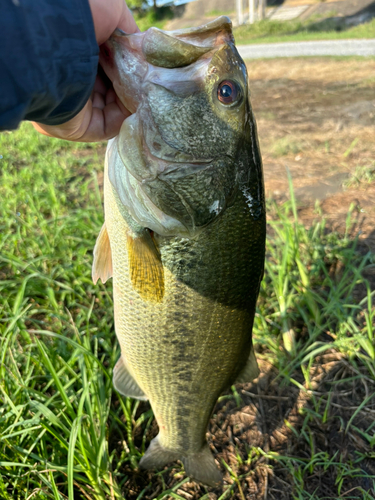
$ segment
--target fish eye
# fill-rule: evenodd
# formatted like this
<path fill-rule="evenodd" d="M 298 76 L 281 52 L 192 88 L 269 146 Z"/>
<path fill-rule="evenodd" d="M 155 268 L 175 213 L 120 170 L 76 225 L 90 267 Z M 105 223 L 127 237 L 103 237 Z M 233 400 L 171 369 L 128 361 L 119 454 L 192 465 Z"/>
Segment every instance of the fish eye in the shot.
<path fill-rule="evenodd" d="M 220 102 L 226 105 L 235 103 L 239 99 L 241 95 L 241 91 L 237 83 L 233 81 L 228 80 L 224 80 L 219 84 L 217 92 L 217 96 Z"/>

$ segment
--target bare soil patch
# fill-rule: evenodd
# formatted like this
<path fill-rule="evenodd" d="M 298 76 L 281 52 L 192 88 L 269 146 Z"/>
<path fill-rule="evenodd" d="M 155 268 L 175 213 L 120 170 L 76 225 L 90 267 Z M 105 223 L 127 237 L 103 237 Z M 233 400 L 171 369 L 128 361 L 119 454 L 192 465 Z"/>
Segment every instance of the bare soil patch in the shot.
<path fill-rule="evenodd" d="M 345 230 L 345 223 L 349 207 L 353 204 L 353 228 L 360 232 L 360 238 L 374 250 L 375 182 L 355 182 L 357 171 L 373 171 L 375 164 L 375 145 L 374 136 L 375 114 L 375 61 L 371 59 L 296 58 L 267 61 L 253 61 L 248 64 L 252 102 L 258 125 L 258 132 L 264 164 L 266 195 L 281 201 L 288 197 L 287 167 L 291 173 L 302 219 L 309 225 L 317 215 L 316 199 L 319 203 L 319 211 L 331 222 L 333 229 Z"/>

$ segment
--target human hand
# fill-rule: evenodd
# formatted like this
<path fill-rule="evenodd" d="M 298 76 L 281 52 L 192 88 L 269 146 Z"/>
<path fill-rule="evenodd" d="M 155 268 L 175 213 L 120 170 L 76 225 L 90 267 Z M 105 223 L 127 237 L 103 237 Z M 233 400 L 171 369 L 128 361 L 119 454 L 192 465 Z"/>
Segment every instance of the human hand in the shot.
<path fill-rule="evenodd" d="M 95 142 L 109 139 L 117 135 L 124 120 L 131 114 L 123 105 L 118 98 L 109 80 L 99 68 L 94 87 L 90 98 L 84 107 L 74 118 L 63 124 L 51 126 L 33 122 L 34 129 L 45 135 L 73 141 L 86 142 Z M 124 0 L 89 0 L 98 45 L 104 43 L 111 35 L 115 29 L 119 28 L 130 34 L 139 31 L 132 15 Z"/>

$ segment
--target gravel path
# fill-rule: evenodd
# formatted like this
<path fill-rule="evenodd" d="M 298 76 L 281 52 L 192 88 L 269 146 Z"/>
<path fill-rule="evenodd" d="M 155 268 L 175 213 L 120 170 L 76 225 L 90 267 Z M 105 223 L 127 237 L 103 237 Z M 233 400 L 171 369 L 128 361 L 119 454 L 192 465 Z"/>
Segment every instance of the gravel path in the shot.
<path fill-rule="evenodd" d="M 272 58 L 277 57 L 316 56 L 375 56 L 375 39 L 353 39 L 351 40 L 337 40 L 317 41 L 295 42 L 272 43 L 266 44 L 237 45 L 240 54 L 243 59 Z"/>

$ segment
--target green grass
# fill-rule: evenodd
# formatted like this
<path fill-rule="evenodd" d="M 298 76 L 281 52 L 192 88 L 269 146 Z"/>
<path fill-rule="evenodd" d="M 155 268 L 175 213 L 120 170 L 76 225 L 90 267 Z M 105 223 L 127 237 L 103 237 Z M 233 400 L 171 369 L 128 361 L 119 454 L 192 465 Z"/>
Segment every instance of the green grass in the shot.
<path fill-rule="evenodd" d="M 232 9 L 227 10 L 223 10 L 213 9 L 206 14 L 209 16 L 213 16 L 217 17 L 222 16 L 233 16 L 235 15 L 235 11 Z"/>
<path fill-rule="evenodd" d="M 311 18 L 305 21 L 296 20 L 288 21 L 265 20 L 249 25 L 245 25 L 234 29 L 234 35 L 237 44 L 265 43 L 295 41 L 342 39 L 371 38 L 375 38 L 375 18 L 368 22 L 351 28 L 347 28 L 338 23 L 328 19 L 322 21 L 318 21 Z"/>
<path fill-rule="evenodd" d="M 274 157 L 279 157 L 284 156 L 290 154 L 296 154 L 303 150 L 303 145 L 301 142 L 291 138 L 287 136 L 281 138 L 276 140 L 273 142 L 271 150 Z"/>
<path fill-rule="evenodd" d="M 375 181 L 375 162 L 371 162 L 371 165 L 365 165 L 357 166 L 351 176 L 346 180 L 345 180 L 343 185 L 345 188 L 356 187 L 363 183 L 367 184 L 371 183 Z"/>
<path fill-rule="evenodd" d="M 44 137 L 25 124 L 17 132 L 0 134 L 0 356 L 0 498 L 5 500 L 84 499 L 104 500 L 149 498 L 157 491 L 156 499 L 183 498 L 176 490 L 187 487 L 180 465 L 149 475 L 139 476 L 138 463 L 148 442 L 154 416 L 148 406 L 120 396 L 112 389 L 112 369 L 120 353 L 113 329 L 111 284 L 94 286 L 91 280 L 92 249 L 103 221 L 102 203 L 97 179 L 103 163 L 103 147 L 99 145 L 78 145 Z M 364 277 L 375 265 L 374 254 L 357 252 L 356 243 L 349 238 L 350 212 L 347 234 L 341 237 L 327 230 L 321 217 L 310 229 L 299 223 L 293 198 L 281 208 L 271 203 L 265 277 L 262 284 L 254 329 L 258 357 L 277 368 L 280 387 L 305 392 L 308 402 L 300 410 L 300 424 L 285 417 L 295 444 L 293 450 L 280 452 L 245 443 L 248 451 L 238 451 L 236 463 L 222 462 L 231 482 L 218 498 L 243 498 L 247 479 L 260 467 L 267 467 L 273 474 L 287 477 L 295 499 L 319 499 L 318 493 L 309 493 L 309 481 L 318 475 L 334 477 L 334 496 L 325 498 L 375 498 L 357 482 L 365 474 L 372 485 L 375 478 L 362 466 L 374 457 L 375 427 L 356 418 L 371 405 L 375 379 L 375 329 L 374 292 Z M 318 427 L 323 433 L 333 418 L 330 403 L 332 386 L 318 395 L 308 390 L 312 382 L 311 368 L 319 364 L 319 357 L 332 350 L 344 357 L 357 382 L 364 380 L 370 389 L 342 423 L 344 435 L 358 433 L 367 446 L 356 453 L 333 452 L 318 447 L 313 436 Z M 241 407 L 242 393 L 235 391 L 222 397 L 219 403 Z M 194 498 L 207 498 L 202 487 Z M 355 492 L 347 494 L 349 484 L 354 484 Z"/>

